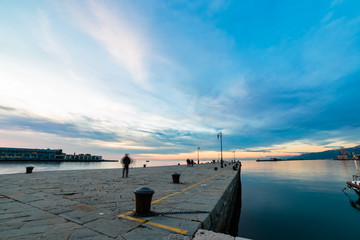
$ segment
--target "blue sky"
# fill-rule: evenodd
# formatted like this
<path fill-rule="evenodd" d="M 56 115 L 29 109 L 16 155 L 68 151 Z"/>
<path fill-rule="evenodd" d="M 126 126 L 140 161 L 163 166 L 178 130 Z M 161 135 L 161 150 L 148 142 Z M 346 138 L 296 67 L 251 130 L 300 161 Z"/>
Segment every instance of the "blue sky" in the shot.
<path fill-rule="evenodd" d="M 202 157 L 217 158 L 220 146 L 216 134 L 222 130 L 225 157 L 232 157 L 235 150 L 237 157 L 252 158 L 291 155 L 312 151 L 320 151 L 341 146 L 349 147 L 360 144 L 360 106 L 360 2 L 348 0 L 288 1 L 249 0 L 245 1 L 50 1 L 10 1 L 2 0 L 0 10 L 0 145 L 6 147 L 61 148 L 66 152 L 86 152 L 102 155 L 106 158 L 120 158 L 126 151 L 138 158 L 174 159 L 196 158 L 197 145 L 201 147 Z"/>

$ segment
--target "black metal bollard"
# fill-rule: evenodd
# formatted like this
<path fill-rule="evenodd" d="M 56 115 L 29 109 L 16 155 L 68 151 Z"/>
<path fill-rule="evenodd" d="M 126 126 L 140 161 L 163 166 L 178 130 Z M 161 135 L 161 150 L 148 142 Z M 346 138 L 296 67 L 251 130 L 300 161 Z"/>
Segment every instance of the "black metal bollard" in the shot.
<path fill-rule="evenodd" d="M 146 166 L 146 164 L 143 164 L 144 169 Z"/>
<path fill-rule="evenodd" d="M 178 173 L 173 173 L 172 175 L 173 183 L 180 183 L 179 178 L 180 180 L 180 174 Z"/>
<path fill-rule="evenodd" d="M 214 169 L 216 172 L 218 168 L 216 167 L 214 167 Z"/>
<path fill-rule="evenodd" d="M 29 166 L 27 167 L 26 168 L 26 174 L 32 173 L 32 172 L 34 168 L 35 167 Z"/>
<path fill-rule="evenodd" d="M 141 215 L 145 215 L 150 213 L 151 203 L 152 197 L 155 191 L 147 187 L 142 187 L 135 190 L 134 191 L 135 195 L 136 207 L 136 214 Z"/>

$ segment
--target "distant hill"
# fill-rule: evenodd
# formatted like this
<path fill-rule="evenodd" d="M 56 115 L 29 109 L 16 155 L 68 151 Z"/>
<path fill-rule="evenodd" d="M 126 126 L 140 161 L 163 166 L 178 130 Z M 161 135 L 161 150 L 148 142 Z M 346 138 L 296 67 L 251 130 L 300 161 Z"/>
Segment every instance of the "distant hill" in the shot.
<path fill-rule="evenodd" d="M 288 158 L 291 159 L 330 159 L 337 158 L 340 149 L 334 149 L 336 150 L 331 150 L 320 152 L 307 153 L 299 155 L 299 156 Z M 360 154 L 360 145 L 350 148 L 345 148 L 346 152 L 347 150 L 347 154 L 350 158 L 352 155 L 353 154 Z"/>

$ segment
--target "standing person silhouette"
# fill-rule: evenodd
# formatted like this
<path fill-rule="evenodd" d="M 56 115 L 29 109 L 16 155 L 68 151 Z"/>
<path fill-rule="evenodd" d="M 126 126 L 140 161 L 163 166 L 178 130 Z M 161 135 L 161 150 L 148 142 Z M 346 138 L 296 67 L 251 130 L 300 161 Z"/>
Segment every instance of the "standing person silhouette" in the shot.
<path fill-rule="evenodd" d="M 126 153 L 124 157 L 122 158 L 121 162 L 123 166 L 123 172 L 122 176 L 124 179 L 124 175 L 126 177 L 128 177 L 129 167 L 129 166 L 131 162 L 131 157 L 130 159 L 129 154 Z"/>

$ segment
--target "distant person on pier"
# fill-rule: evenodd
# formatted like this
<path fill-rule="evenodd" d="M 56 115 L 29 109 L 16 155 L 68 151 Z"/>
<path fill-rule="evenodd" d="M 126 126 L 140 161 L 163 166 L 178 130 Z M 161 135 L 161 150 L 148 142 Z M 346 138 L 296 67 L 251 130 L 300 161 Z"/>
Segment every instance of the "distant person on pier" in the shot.
<path fill-rule="evenodd" d="M 189 159 L 186 160 L 188 168 L 190 166 L 192 166 L 193 168 L 194 162 L 194 161 Z"/>
<path fill-rule="evenodd" d="M 122 158 L 121 162 L 123 166 L 123 171 L 122 175 L 123 179 L 124 177 L 128 177 L 129 168 L 129 164 L 130 165 L 132 161 L 130 157 L 129 158 L 129 154 L 126 153 L 124 157 Z"/>

